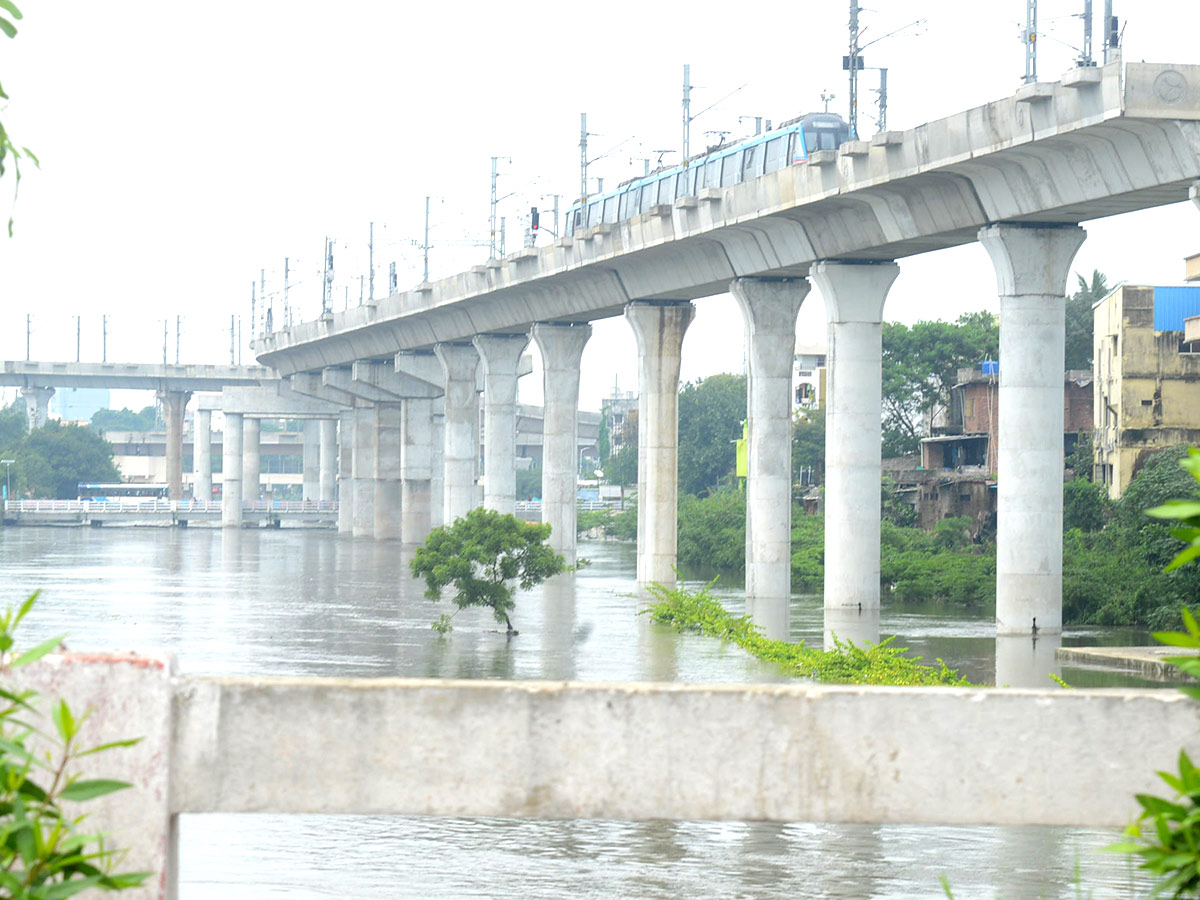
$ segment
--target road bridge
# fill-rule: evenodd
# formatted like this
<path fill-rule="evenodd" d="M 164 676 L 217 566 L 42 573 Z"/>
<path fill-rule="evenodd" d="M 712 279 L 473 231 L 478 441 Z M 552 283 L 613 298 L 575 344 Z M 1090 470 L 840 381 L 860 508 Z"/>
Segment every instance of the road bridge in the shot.
<path fill-rule="evenodd" d="M 546 360 L 547 449 L 542 493 L 561 548 L 573 554 L 574 514 L 556 516 L 574 476 L 548 447 L 560 434 L 566 447 L 577 407 L 579 358 L 594 318 L 625 314 L 638 339 L 640 384 L 638 580 L 668 582 L 675 578 L 678 354 L 697 298 L 731 290 L 745 315 L 749 374 L 749 459 L 747 530 L 747 603 L 754 617 L 773 635 L 786 635 L 790 571 L 790 371 L 798 310 L 814 281 L 825 303 L 829 322 L 825 584 L 826 624 L 863 637 L 877 636 L 879 599 L 880 347 L 884 303 L 904 257 L 979 240 L 989 252 L 997 275 L 1003 362 L 1000 379 L 997 594 L 997 632 L 1055 634 L 1061 630 L 1062 379 L 1065 280 L 1083 236 L 1082 221 L 1189 199 L 1200 177 L 1200 66 L 1118 62 L 1070 72 L 1058 82 L 1025 84 L 1015 95 L 910 130 L 884 132 L 755 178 L 723 173 L 714 184 L 682 191 L 666 183 L 628 219 L 599 208 L 575 234 L 369 304 L 263 336 L 256 346 L 258 359 L 288 377 L 319 376 L 330 367 L 373 366 L 398 372 L 419 361 L 445 389 L 445 516 L 458 515 L 472 496 L 473 466 L 461 455 L 476 366 L 490 374 L 485 394 L 510 403 L 509 349 L 533 334 Z"/>

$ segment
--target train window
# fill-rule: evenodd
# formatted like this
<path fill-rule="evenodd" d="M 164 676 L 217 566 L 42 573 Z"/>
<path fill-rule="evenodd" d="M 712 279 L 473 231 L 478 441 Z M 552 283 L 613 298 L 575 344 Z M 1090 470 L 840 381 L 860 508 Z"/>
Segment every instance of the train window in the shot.
<path fill-rule="evenodd" d="M 583 227 L 583 213 L 582 208 L 575 210 L 575 211 L 572 217 L 572 227 L 570 233 L 574 233 Z"/>
<path fill-rule="evenodd" d="M 673 202 L 675 196 L 674 192 L 676 180 L 674 176 L 668 176 L 661 179 L 658 184 L 659 190 L 659 204 L 669 204 Z"/>
<path fill-rule="evenodd" d="M 720 181 L 720 158 L 710 158 L 705 165 L 705 174 L 704 181 L 702 186 L 709 187 L 715 187 L 719 185 Z"/>
<path fill-rule="evenodd" d="M 789 159 L 791 163 L 799 162 L 806 158 L 806 144 L 800 131 L 796 131 L 789 137 Z"/>
<path fill-rule="evenodd" d="M 697 191 L 697 186 L 700 182 L 702 172 L 699 166 L 691 166 L 686 174 L 687 184 L 685 194 L 695 196 Z"/>
<path fill-rule="evenodd" d="M 599 224 L 600 220 L 600 203 L 595 201 L 588 204 L 588 226 L 590 227 Z"/>
<path fill-rule="evenodd" d="M 640 210 L 641 195 L 642 191 L 640 187 L 632 187 L 628 193 L 628 206 L 627 215 L 632 216 L 638 214 Z"/>
<path fill-rule="evenodd" d="M 602 220 L 606 223 L 615 223 L 617 219 L 618 198 L 614 196 L 606 198 L 603 202 L 603 211 Z"/>
<path fill-rule="evenodd" d="M 746 148 L 743 152 L 743 159 L 741 180 L 744 181 L 756 177 L 761 173 L 761 169 L 759 165 L 761 158 L 760 154 L 761 148 L 761 144 Z"/>
<path fill-rule="evenodd" d="M 824 150 L 834 150 L 838 148 L 836 129 L 819 128 L 811 130 L 812 140 L 815 149 Z"/>
<path fill-rule="evenodd" d="M 721 186 L 731 186 L 739 182 L 741 153 L 733 153 L 724 157 L 722 167 Z"/>
<path fill-rule="evenodd" d="M 777 170 L 781 168 L 785 165 L 784 158 L 786 154 L 786 137 L 780 137 L 768 141 L 765 145 L 765 171 L 769 172 Z"/>
<path fill-rule="evenodd" d="M 657 183 L 652 182 L 643 186 L 642 193 L 641 211 L 645 212 L 651 209 L 657 202 Z"/>
<path fill-rule="evenodd" d="M 629 192 L 627 191 L 620 195 L 619 199 L 618 218 L 623 220 L 629 216 L 628 209 Z"/>

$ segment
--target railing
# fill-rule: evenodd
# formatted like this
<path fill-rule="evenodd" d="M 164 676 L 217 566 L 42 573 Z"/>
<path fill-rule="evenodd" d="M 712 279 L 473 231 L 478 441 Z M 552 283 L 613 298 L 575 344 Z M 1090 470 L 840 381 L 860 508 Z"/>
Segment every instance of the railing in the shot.
<path fill-rule="evenodd" d="M 220 513 L 222 508 L 221 500 L 205 501 L 185 500 L 175 501 L 158 499 L 88 500 L 14 500 L 4 501 L 3 507 L 6 512 L 27 513 L 130 514 Z M 338 501 L 276 501 L 260 502 L 243 502 L 243 510 L 247 512 L 273 514 L 337 513 Z"/>
<path fill-rule="evenodd" d="M 577 508 L 582 511 L 605 510 L 622 510 L 624 505 L 622 500 L 612 500 L 588 501 L 578 501 Z M 541 500 L 531 500 L 527 501 L 516 501 L 515 510 L 519 512 L 538 512 L 542 510 L 543 504 Z"/>

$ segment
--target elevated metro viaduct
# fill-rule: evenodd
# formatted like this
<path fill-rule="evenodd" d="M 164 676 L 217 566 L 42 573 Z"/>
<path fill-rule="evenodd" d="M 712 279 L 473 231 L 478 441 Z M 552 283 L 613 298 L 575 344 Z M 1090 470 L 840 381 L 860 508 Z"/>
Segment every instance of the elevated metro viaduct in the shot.
<path fill-rule="evenodd" d="M 547 447 L 543 491 L 546 504 L 563 504 L 562 520 L 550 513 L 560 548 L 573 549 L 574 529 L 565 510 L 575 462 L 550 453 L 552 439 L 567 438 L 575 420 L 580 356 L 593 319 L 625 313 L 637 338 L 640 356 L 639 517 L 638 580 L 670 582 L 675 578 L 677 404 L 680 347 L 697 298 L 732 291 L 744 313 L 749 367 L 749 458 L 746 583 L 748 608 L 770 634 L 787 634 L 790 518 L 789 387 L 797 311 L 815 281 L 826 304 L 829 326 L 825 588 L 826 627 L 846 634 L 862 613 L 878 622 L 881 326 L 886 293 L 899 273 L 898 258 L 979 240 L 992 258 L 998 282 L 1001 342 L 997 590 L 997 633 L 1061 632 L 1062 403 L 1065 280 L 1084 233 L 1080 221 L 1194 198 L 1200 173 L 1200 66 L 1117 62 L 1100 68 L 1078 68 L 1057 82 L 1024 84 L 1015 95 L 905 131 L 887 131 L 750 180 L 676 197 L 665 189 L 656 204 L 628 219 L 601 224 L 372 304 L 266 335 L 256 346 L 258 359 L 286 376 L 317 378 L 330 366 L 370 366 L 401 376 L 407 365 L 440 363 L 445 392 L 445 516 L 459 515 L 472 503 L 472 471 L 462 452 L 475 393 L 464 389 L 482 362 L 486 401 L 502 423 L 514 391 L 513 359 L 532 332 L 546 360 Z M 402 401 L 403 415 L 427 425 L 426 399 L 415 391 Z M 488 453 L 487 484 L 510 462 Z"/>

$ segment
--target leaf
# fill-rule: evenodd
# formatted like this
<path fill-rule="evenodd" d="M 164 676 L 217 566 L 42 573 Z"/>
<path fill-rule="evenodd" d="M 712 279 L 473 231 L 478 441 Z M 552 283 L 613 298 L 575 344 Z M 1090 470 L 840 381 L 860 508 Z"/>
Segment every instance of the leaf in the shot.
<path fill-rule="evenodd" d="M 132 787 L 130 783 L 106 779 L 79 780 L 67 786 L 59 795 L 64 799 L 74 801 L 85 801 L 117 791 Z"/>
<path fill-rule="evenodd" d="M 1155 518 L 1184 519 L 1200 516 L 1200 501 L 1175 499 L 1167 501 L 1161 505 L 1145 510 L 1146 514 Z"/>
<path fill-rule="evenodd" d="M 76 732 L 74 718 L 66 701 L 61 699 L 52 706 L 51 713 L 52 720 L 60 737 L 65 743 L 71 741 Z"/>
<path fill-rule="evenodd" d="M 36 600 L 40 594 L 40 590 L 36 590 L 25 600 L 19 609 L 12 623 L 11 628 L 15 629 L 16 627 L 32 608 Z M 4 0 L 0 0 L 0 5 L 3 5 Z"/>
<path fill-rule="evenodd" d="M 103 876 L 99 874 L 79 879 L 72 879 L 54 884 L 48 887 L 41 896 L 48 900 L 61 900 L 79 893 L 88 888 L 98 884 L 103 880 Z"/>
<path fill-rule="evenodd" d="M 1169 572 L 1200 556 L 1200 542 L 1191 545 L 1178 553 L 1174 559 L 1164 568 L 1164 572 Z M 1180 531 L 1180 528 L 1175 531 Z"/>
<path fill-rule="evenodd" d="M 132 739 L 120 740 L 103 744 L 75 753 L 73 757 L 78 758 L 115 748 L 133 746 L 141 742 L 142 738 L 136 738 Z"/>
<path fill-rule="evenodd" d="M 3 31 L 10 39 L 16 36 L 16 28 L 8 21 L 0 16 L 0 31 Z"/>
<path fill-rule="evenodd" d="M 1159 642 L 1166 645 L 1194 649 L 1200 646 L 1200 642 L 1195 638 L 1189 635 L 1177 632 L 1155 632 L 1151 636 Z"/>
<path fill-rule="evenodd" d="M 23 666 L 31 663 L 43 657 L 57 648 L 62 642 L 66 635 L 62 635 L 50 639 L 24 652 L 11 664 L 13 668 Z"/>
<path fill-rule="evenodd" d="M 16 5 L 9 0 L 0 0 L 0 9 L 4 9 L 8 11 L 14 20 L 21 20 L 24 16 Z"/>

